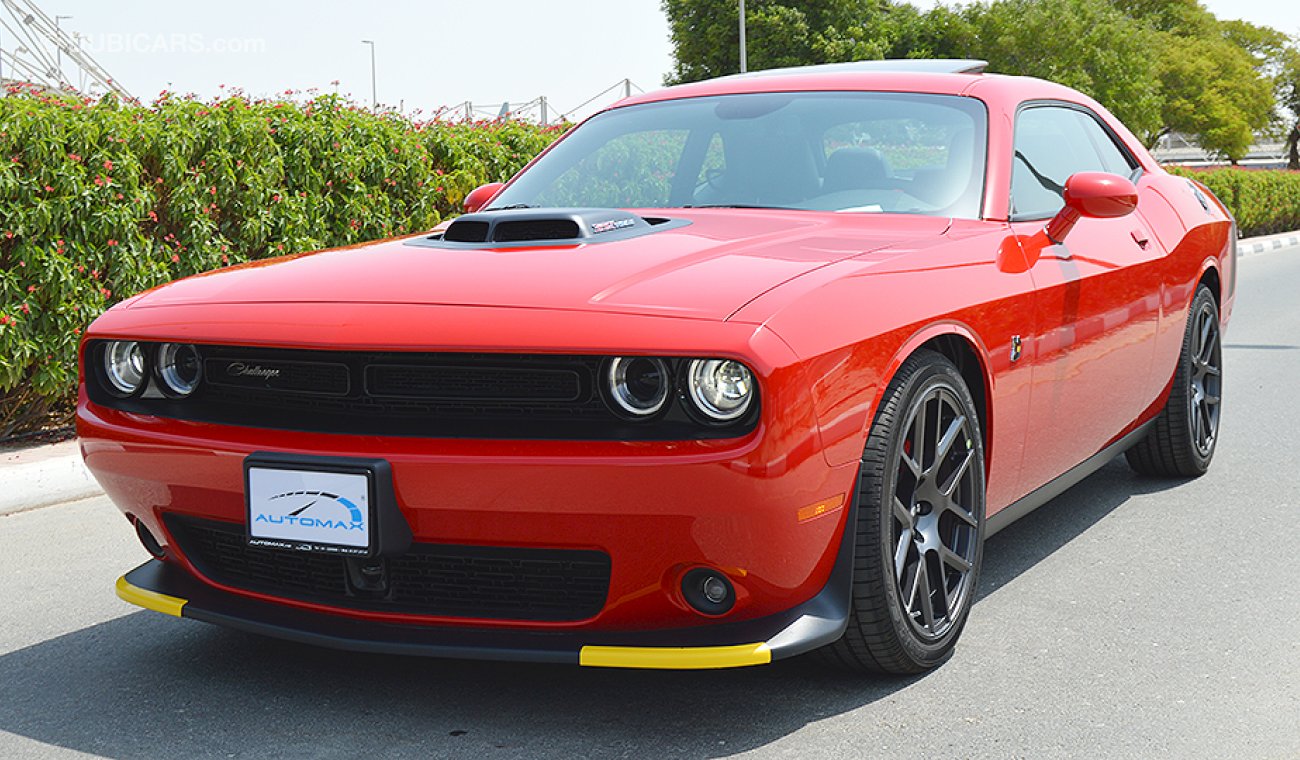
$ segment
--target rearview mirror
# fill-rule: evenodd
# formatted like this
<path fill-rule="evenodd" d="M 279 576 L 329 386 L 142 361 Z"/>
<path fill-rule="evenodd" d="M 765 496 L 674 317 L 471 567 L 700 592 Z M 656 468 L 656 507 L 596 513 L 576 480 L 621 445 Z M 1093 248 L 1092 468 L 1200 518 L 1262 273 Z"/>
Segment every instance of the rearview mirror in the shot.
<path fill-rule="evenodd" d="M 470 192 L 465 198 L 463 204 L 466 213 L 473 213 L 483 208 L 504 187 L 504 183 L 495 182 L 483 185 Z"/>
<path fill-rule="evenodd" d="M 1060 244 L 1081 217 L 1098 218 L 1115 218 L 1129 215 L 1137 205 L 1137 190 L 1131 181 L 1118 175 L 1101 172 L 1080 172 L 1070 176 L 1066 181 L 1063 194 L 1065 205 L 1045 228 L 1046 235 L 1053 243 Z"/>

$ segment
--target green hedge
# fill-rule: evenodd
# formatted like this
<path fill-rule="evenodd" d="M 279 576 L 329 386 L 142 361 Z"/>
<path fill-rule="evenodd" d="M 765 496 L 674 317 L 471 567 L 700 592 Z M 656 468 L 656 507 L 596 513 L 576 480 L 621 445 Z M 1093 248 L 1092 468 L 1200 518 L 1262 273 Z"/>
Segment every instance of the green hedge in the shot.
<path fill-rule="evenodd" d="M 1231 167 L 1203 169 L 1171 166 L 1165 168 L 1172 173 L 1197 180 L 1208 188 L 1229 207 L 1238 223 L 1241 238 L 1286 232 L 1300 229 L 1300 172 L 1281 170 L 1265 170 Z"/>
<path fill-rule="evenodd" d="M 110 96 L 96 103 L 12 88 L 0 101 L 0 438 L 46 423 L 51 410 L 65 412 L 75 385 L 75 356 L 80 334 L 90 321 L 117 300 L 175 278 L 244 261 L 421 231 L 457 212 L 463 196 L 482 182 L 507 179 L 562 131 L 516 122 L 415 122 L 395 114 L 373 114 L 330 94 L 304 102 L 252 101 L 237 95 L 213 103 L 165 96 L 150 106 L 125 105 Z"/>

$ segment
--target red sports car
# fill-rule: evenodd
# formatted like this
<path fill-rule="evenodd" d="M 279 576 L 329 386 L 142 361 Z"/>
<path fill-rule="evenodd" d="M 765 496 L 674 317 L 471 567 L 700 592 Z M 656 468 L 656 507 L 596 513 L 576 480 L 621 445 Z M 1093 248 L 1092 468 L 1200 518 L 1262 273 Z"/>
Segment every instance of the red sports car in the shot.
<path fill-rule="evenodd" d="M 303 642 L 364 651 L 655 668 L 708 668 L 757 664 L 821 648 L 848 666 L 911 673 L 939 664 L 952 651 L 971 607 L 986 538 L 1123 452 L 1141 474 L 1188 477 L 1205 472 L 1215 449 L 1221 406 L 1221 335 L 1234 302 L 1236 230 L 1231 214 L 1202 185 L 1167 174 L 1123 125 L 1085 95 L 1042 80 L 983 74 L 978 61 L 889 61 L 763 72 L 671 88 L 625 100 L 580 124 L 510 181 L 474 191 L 465 214 L 433 233 L 243 265 L 175 282 L 121 303 L 96 320 L 84 339 L 77 425 L 86 462 L 154 558 L 118 580 L 119 596 L 153 610 Z"/>

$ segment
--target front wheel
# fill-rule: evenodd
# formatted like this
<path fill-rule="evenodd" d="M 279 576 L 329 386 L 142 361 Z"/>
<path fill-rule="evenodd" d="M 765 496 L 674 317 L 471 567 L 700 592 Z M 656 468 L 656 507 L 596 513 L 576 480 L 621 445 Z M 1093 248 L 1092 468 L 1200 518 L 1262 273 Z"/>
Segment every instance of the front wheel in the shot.
<path fill-rule="evenodd" d="M 908 358 L 888 387 L 864 448 L 858 484 L 856 534 L 852 601 L 848 626 L 842 638 L 825 649 L 828 658 L 854 669 L 901 674 L 920 672 L 938 665 L 949 656 L 967 619 L 980 569 L 985 508 L 984 453 L 975 403 L 957 368 L 939 353 L 923 350 Z"/>

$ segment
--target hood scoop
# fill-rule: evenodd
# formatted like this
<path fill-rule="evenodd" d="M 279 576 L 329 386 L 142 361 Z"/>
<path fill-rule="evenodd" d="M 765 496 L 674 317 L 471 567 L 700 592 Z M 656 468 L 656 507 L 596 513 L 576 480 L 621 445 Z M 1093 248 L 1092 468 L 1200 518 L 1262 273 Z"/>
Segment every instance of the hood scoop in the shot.
<path fill-rule="evenodd" d="M 554 245 L 577 245 L 629 239 L 664 229 L 670 229 L 686 225 L 689 221 L 660 218 L 645 218 L 624 210 L 603 208 L 528 208 L 490 211 L 464 215 L 452 222 L 442 234 L 411 240 L 411 244 L 435 247 L 480 247 L 525 246 L 543 243 Z"/>

